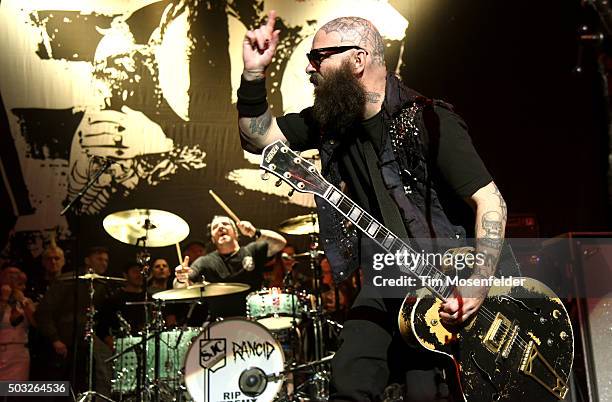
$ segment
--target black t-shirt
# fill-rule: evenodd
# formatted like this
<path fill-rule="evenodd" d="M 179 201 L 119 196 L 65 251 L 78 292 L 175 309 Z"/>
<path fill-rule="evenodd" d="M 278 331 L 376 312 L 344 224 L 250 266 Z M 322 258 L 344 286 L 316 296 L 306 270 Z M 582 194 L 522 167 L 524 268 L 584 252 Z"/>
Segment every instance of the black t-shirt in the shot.
<path fill-rule="evenodd" d="M 246 316 L 246 295 L 260 288 L 262 284 L 264 267 L 267 259 L 268 245 L 265 241 L 255 241 L 239 248 L 236 253 L 229 255 L 221 255 L 217 251 L 198 258 L 191 266 L 192 272 L 189 279 L 193 282 L 200 282 L 204 280 L 208 282 L 237 282 L 249 285 L 250 289 L 244 292 L 223 296 L 219 296 L 207 298 L 210 313 L 215 317 Z"/>
<path fill-rule="evenodd" d="M 475 149 L 468 134 L 466 124 L 458 115 L 441 106 L 434 106 L 434 110 L 438 117 L 440 135 L 436 160 L 436 165 L 441 176 L 453 192 L 463 198 L 468 197 L 493 180 Z M 365 159 L 363 155 L 363 144 L 370 141 L 378 154 L 385 131 L 381 112 L 373 117 L 358 124 L 352 131 L 354 141 L 345 142 L 339 147 L 337 157 L 339 158 L 341 173 L 352 185 L 350 189 L 359 204 L 374 213 L 372 197 L 374 197 Z M 312 108 L 307 108 L 298 113 L 292 113 L 277 118 L 277 124 L 289 142 L 292 149 L 299 151 L 318 148 L 320 141 L 319 130 L 312 117 Z M 360 186 L 364 189 L 356 188 Z"/>

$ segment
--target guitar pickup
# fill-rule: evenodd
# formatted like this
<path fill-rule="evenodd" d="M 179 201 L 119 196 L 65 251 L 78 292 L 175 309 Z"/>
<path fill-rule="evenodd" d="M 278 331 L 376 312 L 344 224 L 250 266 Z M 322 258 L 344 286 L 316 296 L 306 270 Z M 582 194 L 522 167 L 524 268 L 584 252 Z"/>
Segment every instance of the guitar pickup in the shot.
<path fill-rule="evenodd" d="M 533 340 L 530 340 L 526 348 L 519 368 L 519 370 L 526 375 L 532 378 L 557 398 L 560 400 L 564 399 L 568 391 L 568 385 L 558 374 L 544 357 L 539 352 Z"/>
<path fill-rule="evenodd" d="M 504 359 L 508 357 L 514 344 L 519 332 L 519 327 L 518 325 L 514 325 L 507 342 L 503 349 L 501 354 Z"/>
<path fill-rule="evenodd" d="M 498 354 L 507 338 L 513 323 L 502 314 L 498 312 L 492 322 L 483 340 L 485 347 L 494 354 Z"/>

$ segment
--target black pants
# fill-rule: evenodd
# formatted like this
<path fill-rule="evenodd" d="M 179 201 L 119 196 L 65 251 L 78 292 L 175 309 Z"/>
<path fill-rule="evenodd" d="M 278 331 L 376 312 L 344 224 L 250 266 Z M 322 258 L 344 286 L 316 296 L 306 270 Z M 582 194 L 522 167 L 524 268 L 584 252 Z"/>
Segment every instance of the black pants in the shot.
<path fill-rule="evenodd" d="M 345 323 L 341 336 L 341 345 L 332 362 L 332 385 L 330 401 L 379 401 L 383 399 L 383 393 L 388 384 L 395 383 L 405 386 L 403 400 L 413 402 L 452 401 L 447 384 L 443 380 L 443 365 L 450 368 L 434 353 L 409 346 L 402 340 L 397 323 L 397 317 L 402 299 L 385 299 L 378 297 L 369 297 L 362 291 L 357 297 Z"/>

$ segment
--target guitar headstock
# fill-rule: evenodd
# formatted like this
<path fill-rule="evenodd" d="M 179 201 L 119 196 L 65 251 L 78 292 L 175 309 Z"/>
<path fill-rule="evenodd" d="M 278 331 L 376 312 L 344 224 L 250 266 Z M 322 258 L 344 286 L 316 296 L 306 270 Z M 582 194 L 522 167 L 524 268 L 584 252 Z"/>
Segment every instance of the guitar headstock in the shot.
<path fill-rule="evenodd" d="M 328 184 L 318 171 L 315 166 L 300 156 L 279 139 L 265 148 L 262 153 L 263 158 L 260 167 L 266 171 L 273 174 L 287 183 L 293 188 L 299 192 L 310 193 L 323 197 L 325 192 L 328 188 Z"/>

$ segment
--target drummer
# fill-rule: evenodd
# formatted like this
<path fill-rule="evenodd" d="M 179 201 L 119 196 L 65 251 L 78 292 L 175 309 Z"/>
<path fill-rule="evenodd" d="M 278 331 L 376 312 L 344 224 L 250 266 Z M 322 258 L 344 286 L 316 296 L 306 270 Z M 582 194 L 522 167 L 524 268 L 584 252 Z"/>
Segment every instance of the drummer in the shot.
<path fill-rule="evenodd" d="M 231 295 L 213 297 L 207 300 L 211 314 L 215 317 L 246 316 L 246 295 L 251 291 L 258 290 L 262 286 L 264 267 L 267 259 L 283 249 L 287 241 L 279 234 L 273 231 L 264 229 L 256 229 L 249 221 L 240 221 L 236 223 L 227 216 L 214 216 L 211 223 L 211 240 L 216 249 L 214 252 L 198 258 L 190 267 L 177 266 L 176 271 L 175 288 L 185 287 L 193 283 L 205 281 L 210 282 L 234 282 L 247 284 L 251 287 L 249 291 Z M 238 244 L 238 239 L 241 234 L 253 240 L 243 247 Z"/>

